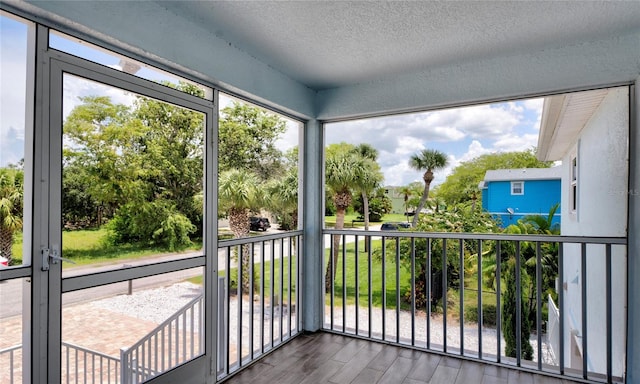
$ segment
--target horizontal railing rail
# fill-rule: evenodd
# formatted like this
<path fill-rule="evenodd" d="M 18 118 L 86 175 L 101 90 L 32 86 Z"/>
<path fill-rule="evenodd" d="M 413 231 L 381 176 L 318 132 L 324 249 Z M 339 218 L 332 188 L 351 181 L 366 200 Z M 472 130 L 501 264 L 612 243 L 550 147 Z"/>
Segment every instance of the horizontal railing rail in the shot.
<path fill-rule="evenodd" d="M 627 239 L 623 237 L 607 237 L 417 232 L 393 231 L 330 230 L 324 230 L 325 330 L 477 360 L 560 377 L 600 382 L 623 381 L 627 285 L 622 280 L 626 278 Z M 550 305 L 549 295 L 558 301 L 558 309 Z"/>
<path fill-rule="evenodd" d="M 505 234 L 483 233 L 445 232 L 433 232 L 403 231 L 368 231 L 365 233 L 359 230 L 347 229 L 338 230 L 332 229 L 324 229 L 323 233 L 329 235 L 367 236 L 382 237 L 400 237 L 442 239 L 485 240 L 518 241 L 541 242 L 547 243 L 552 242 L 597 244 L 626 245 L 628 241 L 626 237 L 590 236 L 539 235 L 533 234 Z"/>
<path fill-rule="evenodd" d="M 259 242 L 268 242 L 274 240 L 302 237 L 304 231 L 298 230 L 294 231 L 286 231 L 282 232 L 265 234 L 261 234 L 258 236 L 247 236 L 249 237 L 231 239 L 221 240 L 218 243 L 218 249 L 235 246 L 239 245 L 248 244 Z"/>
<path fill-rule="evenodd" d="M 223 348 L 218 350 L 218 378 L 222 379 L 234 373 L 300 334 L 301 324 L 299 313 L 301 293 L 299 287 L 302 257 L 302 231 L 287 232 L 218 242 L 219 260 L 218 276 L 220 280 L 218 302 L 219 339 Z"/>

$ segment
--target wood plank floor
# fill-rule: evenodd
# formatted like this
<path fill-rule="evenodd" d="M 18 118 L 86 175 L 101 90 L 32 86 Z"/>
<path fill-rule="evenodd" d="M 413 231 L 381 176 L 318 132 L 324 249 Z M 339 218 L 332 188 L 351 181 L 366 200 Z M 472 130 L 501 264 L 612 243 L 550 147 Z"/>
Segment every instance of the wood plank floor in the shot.
<path fill-rule="evenodd" d="M 318 384 L 322 383 L 345 384 L 412 384 L 423 383 L 438 384 L 442 383 L 453 384 L 475 383 L 482 384 L 565 384 L 574 382 L 485 364 L 449 357 L 327 333 L 318 333 L 301 335 L 283 347 L 267 356 L 239 374 L 229 379 L 226 383 L 243 384 Z"/>

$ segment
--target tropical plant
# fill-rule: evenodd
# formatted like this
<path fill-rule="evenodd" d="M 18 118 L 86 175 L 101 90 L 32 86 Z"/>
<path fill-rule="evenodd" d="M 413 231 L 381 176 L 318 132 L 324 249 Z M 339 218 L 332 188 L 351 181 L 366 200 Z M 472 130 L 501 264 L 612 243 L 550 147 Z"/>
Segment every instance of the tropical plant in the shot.
<path fill-rule="evenodd" d="M 22 228 L 23 220 L 24 173 L 20 170 L 4 168 L 0 168 L 0 255 L 8 259 L 9 264 L 11 264 L 14 233 Z"/>
<path fill-rule="evenodd" d="M 267 185 L 267 189 L 270 196 L 270 211 L 278 217 L 278 221 L 280 228 L 285 230 L 296 229 L 298 225 L 298 168 L 292 165 L 285 173 L 283 177 L 274 179 Z"/>
<path fill-rule="evenodd" d="M 336 208 L 336 220 L 335 229 L 344 229 L 344 219 L 347 208 L 352 204 L 353 194 L 354 190 L 361 190 L 363 183 L 371 169 L 371 160 L 366 159 L 354 150 L 353 146 L 344 143 L 340 143 L 328 147 L 326 151 L 325 170 L 325 177 L 326 187 L 329 193 L 333 198 L 333 202 Z M 328 292 L 335 277 L 336 269 L 331 267 L 337 264 L 340 241 L 340 235 L 334 235 L 332 239 L 333 245 L 333 254 L 330 261 L 327 265 L 327 269 L 325 277 L 325 287 Z M 333 274 L 330 272 L 333 268 Z"/>
<path fill-rule="evenodd" d="M 429 196 L 430 185 L 434 178 L 433 172 L 446 167 L 448 161 L 446 156 L 444 153 L 437 150 L 429 149 L 425 149 L 418 153 L 411 156 L 409 163 L 410 166 L 415 169 L 420 171 L 424 171 L 423 177 L 424 185 L 424 190 L 412 222 L 412 226 L 416 228 L 420 213 L 424 207 L 425 203 Z"/>
<path fill-rule="evenodd" d="M 383 176 L 377 163 L 378 151 L 369 144 L 363 143 L 355 147 L 355 152 L 362 157 L 368 169 L 365 170 L 356 181 L 354 185 L 354 188 L 359 191 L 362 197 L 363 205 L 364 227 L 365 231 L 369 229 L 369 223 L 370 219 L 369 214 L 369 194 L 373 192 L 380 184 L 383 180 Z"/>
<path fill-rule="evenodd" d="M 259 211 L 261 207 L 265 205 L 268 198 L 265 189 L 261 188 L 261 184 L 259 178 L 253 173 L 247 170 L 233 169 L 224 172 L 220 174 L 219 179 L 218 210 L 226 213 L 229 220 L 229 226 L 235 238 L 243 238 L 248 236 L 250 232 L 250 211 Z M 242 270 L 242 287 L 245 292 L 249 292 L 250 286 L 249 266 L 250 260 L 250 247 L 246 244 L 242 249 L 242 264 L 244 267 Z"/>
<path fill-rule="evenodd" d="M 530 335 L 530 327 L 529 314 L 525 305 L 525 300 L 520 299 L 520 312 L 521 314 L 520 335 L 517 335 L 517 310 L 518 304 L 516 292 L 516 269 L 515 257 L 510 257 L 505 264 L 503 274 L 505 281 L 506 288 L 503 296 L 502 311 L 502 327 L 505 340 L 505 355 L 511 357 L 517 357 L 517 338 L 520 337 L 521 354 L 520 357 L 526 360 L 532 360 L 533 356 L 533 349 L 529 341 Z"/>
<path fill-rule="evenodd" d="M 413 293 L 409 290 L 403 293 L 405 300 L 410 301 L 413 295 L 417 307 L 423 308 L 430 302 L 433 311 L 440 302 L 444 294 L 442 279 L 443 264 L 446 264 L 447 274 L 447 288 L 454 288 L 460 285 L 459 241 L 446 241 L 446 258 L 443 263 L 444 243 L 441 239 L 433 239 L 429 241 L 422 239 L 415 239 L 412 244 L 412 239 L 401 239 L 399 252 L 401 265 L 404 269 L 409 270 L 413 258 L 416 271 L 415 289 Z M 435 212 L 421 220 L 416 229 L 423 232 L 438 232 L 487 233 L 496 232 L 500 230 L 497 224 L 489 214 L 485 213 L 473 212 L 469 209 L 455 207 L 454 209 Z M 465 263 L 472 260 L 477 250 L 471 242 L 464 242 L 464 253 Z M 388 242 L 387 255 L 395 255 L 395 242 Z M 427 275 L 429 277 L 431 297 L 426 297 Z M 379 251 L 375 253 L 377 257 L 381 256 Z M 465 270 L 465 274 L 469 275 L 469 271 Z M 410 253 L 414 249 L 414 254 Z"/>
<path fill-rule="evenodd" d="M 399 192 L 403 197 L 403 203 L 405 216 L 407 217 L 407 222 L 409 221 L 408 208 L 409 197 L 413 195 L 413 189 L 409 186 L 404 186 L 400 188 Z"/>

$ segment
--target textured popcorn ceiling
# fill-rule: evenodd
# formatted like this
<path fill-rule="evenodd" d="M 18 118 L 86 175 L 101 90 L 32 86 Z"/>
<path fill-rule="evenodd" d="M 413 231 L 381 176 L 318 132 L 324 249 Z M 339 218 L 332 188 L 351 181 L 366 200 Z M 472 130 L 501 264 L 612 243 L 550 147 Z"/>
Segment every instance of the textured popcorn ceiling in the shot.
<path fill-rule="evenodd" d="M 272 1 L 256 2 L 234 1 L 229 2 L 188 1 L 184 2 L 157 2 L 162 8 L 195 24 L 295 80 L 315 89 L 325 89 L 392 76 L 396 74 L 462 64 L 469 61 L 500 56 L 507 56 L 637 32 L 640 28 L 640 2 L 400 2 L 327 2 L 321 1 L 279 2 Z"/>

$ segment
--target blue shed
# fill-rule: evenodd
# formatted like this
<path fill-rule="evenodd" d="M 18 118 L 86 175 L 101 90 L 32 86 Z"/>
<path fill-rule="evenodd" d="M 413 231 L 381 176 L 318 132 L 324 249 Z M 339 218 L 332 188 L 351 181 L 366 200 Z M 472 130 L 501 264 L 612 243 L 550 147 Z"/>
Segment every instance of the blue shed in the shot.
<path fill-rule="evenodd" d="M 551 207 L 561 202 L 561 166 L 551 168 L 534 168 L 490 170 L 486 172 L 484 179 L 479 185 L 482 195 L 482 209 L 493 216 L 500 219 L 503 227 L 516 223 L 518 219 L 528 215 L 538 215 L 547 216 Z M 560 209 L 558 209 L 552 219 L 553 224 L 560 224 Z"/>

